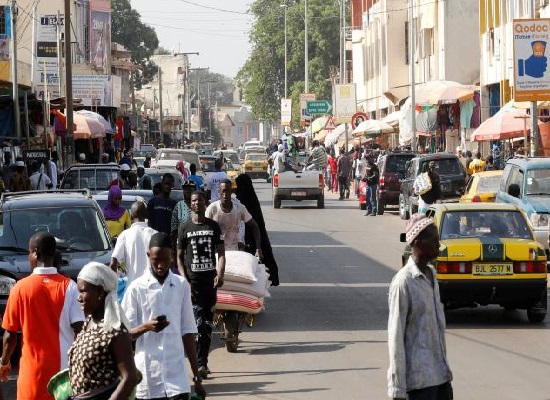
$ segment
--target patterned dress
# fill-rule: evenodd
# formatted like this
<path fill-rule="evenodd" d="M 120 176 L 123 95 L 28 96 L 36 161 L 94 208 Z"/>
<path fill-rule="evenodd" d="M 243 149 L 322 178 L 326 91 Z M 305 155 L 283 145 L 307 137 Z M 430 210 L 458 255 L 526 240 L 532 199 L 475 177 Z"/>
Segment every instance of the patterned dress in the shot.
<path fill-rule="evenodd" d="M 69 372 L 72 391 L 73 396 L 86 393 L 110 385 L 118 379 L 119 373 L 113 353 L 110 346 L 114 338 L 124 334 L 128 334 L 127 329 L 123 327 L 119 330 L 105 331 L 102 322 L 92 327 L 88 328 L 91 320 L 91 315 L 86 319 L 83 330 L 79 334 L 68 352 L 69 360 Z"/>

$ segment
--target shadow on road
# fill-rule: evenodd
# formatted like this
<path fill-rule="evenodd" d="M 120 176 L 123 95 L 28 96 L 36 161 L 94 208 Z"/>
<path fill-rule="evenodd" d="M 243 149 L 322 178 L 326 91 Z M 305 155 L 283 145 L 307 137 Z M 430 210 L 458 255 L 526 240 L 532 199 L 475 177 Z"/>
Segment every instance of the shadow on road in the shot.
<path fill-rule="evenodd" d="M 207 381 L 204 388 L 208 391 L 208 398 L 220 396 L 257 396 L 261 395 L 262 397 L 270 395 L 284 395 L 325 391 L 332 390 L 329 388 L 310 388 L 291 390 L 279 390 L 273 391 L 265 390 L 264 388 L 269 385 L 273 385 L 277 382 L 248 382 L 228 383 L 218 384 Z"/>
<path fill-rule="evenodd" d="M 349 367 L 351 368 L 326 369 L 304 370 L 299 370 L 259 371 L 220 371 L 216 370 L 214 376 L 217 378 L 231 378 L 248 377 L 263 376 L 267 375 L 272 376 L 285 375 L 298 374 L 302 374 L 310 376 L 314 375 L 333 374 L 331 373 L 345 372 L 362 371 L 377 370 L 380 368 L 357 368 Z"/>

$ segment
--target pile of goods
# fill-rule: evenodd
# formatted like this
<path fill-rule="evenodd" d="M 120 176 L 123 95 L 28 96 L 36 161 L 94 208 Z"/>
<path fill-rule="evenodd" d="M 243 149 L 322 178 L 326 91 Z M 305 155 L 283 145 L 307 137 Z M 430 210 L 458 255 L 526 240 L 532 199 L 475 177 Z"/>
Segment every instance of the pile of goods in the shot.
<path fill-rule="evenodd" d="M 249 314 L 258 314 L 264 307 L 264 298 L 269 296 L 268 288 L 269 284 L 268 275 L 264 265 L 259 263 L 257 258 L 249 253 L 237 251 L 225 251 L 226 266 L 223 286 L 217 290 L 217 297 L 216 310 L 227 310 L 243 312 Z"/>

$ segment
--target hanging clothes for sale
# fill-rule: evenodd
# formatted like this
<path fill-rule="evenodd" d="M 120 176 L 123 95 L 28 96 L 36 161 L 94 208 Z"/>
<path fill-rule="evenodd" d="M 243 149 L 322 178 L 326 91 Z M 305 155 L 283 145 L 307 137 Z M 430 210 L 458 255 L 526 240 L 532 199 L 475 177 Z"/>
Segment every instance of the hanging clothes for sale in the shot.
<path fill-rule="evenodd" d="M 447 106 L 443 105 L 442 105 L 438 108 L 437 113 L 437 125 L 441 132 L 445 132 L 448 128 L 450 124 L 447 112 Z"/>
<path fill-rule="evenodd" d="M 469 99 L 460 103 L 460 124 L 461 128 L 470 128 L 471 126 L 471 121 L 475 105 L 475 103 L 473 99 Z"/>
<path fill-rule="evenodd" d="M 124 124 L 123 117 L 117 117 L 116 122 L 116 127 L 117 127 L 115 136 L 114 137 L 115 140 L 120 141 L 123 139 L 123 126 Z"/>
<path fill-rule="evenodd" d="M 475 129 L 479 127 L 481 123 L 481 100 L 479 91 L 475 91 L 477 92 L 474 92 L 474 96 L 473 100 L 475 104 L 473 111 L 472 116 L 470 123 L 470 128 Z"/>

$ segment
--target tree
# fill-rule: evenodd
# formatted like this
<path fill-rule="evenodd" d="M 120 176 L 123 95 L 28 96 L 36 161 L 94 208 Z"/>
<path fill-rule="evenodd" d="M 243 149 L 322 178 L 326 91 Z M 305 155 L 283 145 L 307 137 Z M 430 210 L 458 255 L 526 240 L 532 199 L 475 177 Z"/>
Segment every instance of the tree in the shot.
<path fill-rule="evenodd" d="M 272 122 L 280 120 L 280 100 L 284 95 L 284 42 L 284 10 L 280 6 L 281 2 L 274 2 L 270 0 L 256 0 L 251 4 L 250 11 L 257 19 L 250 33 L 250 40 L 252 44 L 251 54 L 237 75 L 238 84 L 246 102 L 251 105 L 253 114 L 259 121 Z M 340 28 L 339 23 L 339 6 L 337 1 L 315 0 L 308 0 L 308 33 L 309 91 L 315 94 L 318 99 L 331 99 L 330 81 L 328 82 L 330 66 L 339 65 Z M 289 94 L 293 102 L 293 121 L 295 126 L 299 120 L 299 95 L 304 92 L 304 0 L 287 0 L 287 69 Z"/>
<path fill-rule="evenodd" d="M 112 10 L 111 38 L 113 42 L 119 43 L 132 52 L 131 61 L 138 66 L 132 75 L 134 87 L 139 90 L 141 86 L 151 81 L 157 72 L 157 66 L 150 59 L 159 45 L 158 38 L 154 29 L 141 21 L 141 16 L 136 10 L 132 8 L 129 0 L 112 0 L 111 6 Z"/>

